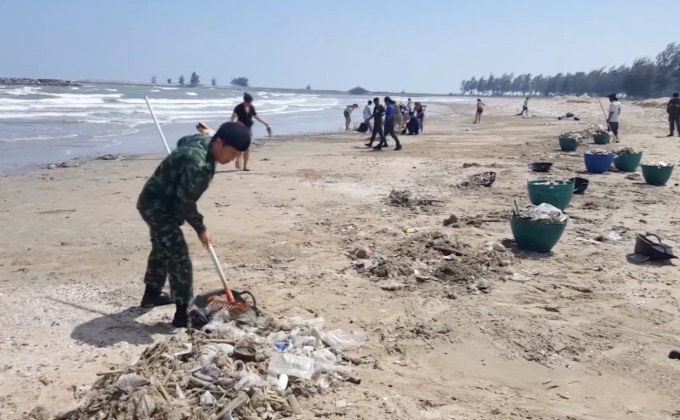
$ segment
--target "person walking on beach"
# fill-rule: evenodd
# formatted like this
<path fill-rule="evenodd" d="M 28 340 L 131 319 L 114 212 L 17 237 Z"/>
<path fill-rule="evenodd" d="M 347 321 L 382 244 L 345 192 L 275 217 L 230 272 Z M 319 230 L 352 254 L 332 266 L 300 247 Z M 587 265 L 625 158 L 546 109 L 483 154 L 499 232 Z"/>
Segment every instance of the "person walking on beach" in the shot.
<path fill-rule="evenodd" d="M 608 96 L 610 101 L 609 114 L 607 120 L 610 129 L 614 135 L 617 140 L 618 138 L 618 133 L 619 125 L 621 110 L 621 105 L 615 93 Z"/>
<path fill-rule="evenodd" d="M 675 129 L 677 129 L 679 138 L 680 136 L 680 93 L 675 92 L 667 105 L 667 109 L 669 125 L 669 135 L 666 137 L 672 137 Z"/>
<path fill-rule="evenodd" d="M 383 115 L 385 112 L 385 108 L 380 104 L 380 100 L 377 96 L 373 100 L 374 107 L 372 116 L 373 120 L 373 125 L 372 134 L 370 138 L 368 143 L 364 144 L 368 147 L 372 147 L 373 142 L 378 134 L 380 137 L 377 144 L 382 145 L 385 141 L 385 136 L 383 130 Z"/>
<path fill-rule="evenodd" d="M 477 98 L 477 103 L 476 114 L 474 124 L 480 124 L 481 122 L 481 117 L 484 111 L 485 104 L 483 103 L 481 99 Z"/>
<path fill-rule="evenodd" d="M 396 144 L 395 150 L 401 150 L 402 148 L 398 137 L 395 131 L 395 117 L 398 112 L 397 105 L 389 96 L 384 98 L 384 100 L 387 106 L 385 113 L 385 136 L 390 135 L 394 140 Z M 388 146 L 386 139 L 383 136 L 383 142 L 373 148 L 376 150 L 380 150 L 384 147 Z"/>
<path fill-rule="evenodd" d="M 212 137 L 201 134 L 186 136 L 178 141 L 178 147 L 161 162 L 144 186 L 138 198 L 137 208 L 142 218 L 149 227 L 152 247 L 148 259 L 144 282 L 146 286 L 140 307 L 149 308 L 174 303 L 177 308 L 171 325 L 178 328 L 187 326 L 187 306 L 193 294 L 192 286 L 193 278 L 192 265 L 187 245 L 180 227 L 185 221 L 194 229 L 201 243 L 207 247 L 212 240 L 197 208 L 197 202 L 207 188 L 215 173 L 216 163 L 227 164 L 249 148 L 251 141 L 250 131 L 245 126 L 232 122 L 227 122 L 222 125 Z M 166 294 L 162 291 L 167 279 L 169 280 L 171 295 Z"/>
<path fill-rule="evenodd" d="M 371 108 L 372 102 L 373 101 L 369 100 L 366 106 L 364 107 L 362 116 L 365 124 L 368 126 L 368 132 L 372 132 L 372 130 L 373 130 L 371 121 L 372 117 L 372 112 Z"/>
<path fill-rule="evenodd" d="M 518 116 L 522 116 L 526 114 L 527 118 L 529 116 L 528 111 L 528 103 L 530 98 L 528 97 L 526 97 L 526 98 L 523 105 L 522 110 L 519 114 L 515 114 Z"/>
<path fill-rule="evenodd" d="M 270 126 L 258 116 L 254 106 L 253 105 L 253 98 L 249 93 L 244 93 L 243 98 L 243 102 L 235 107 L 229 121 L 232 122 L 237 122 L 247 128 L 252 136 L 252 127 L 254 123 L 253 120 L 254 119 L 266 126 L 268 132 L 270 132 Z M 249 150 L 247 149 L 236 157 L 235 164 L 236 169 L 241 169 L 241 164 L 240 160 L 242 154 L 243 156 L 243 171 L 249 171 L 248 167 L 247 167 L 249 159 Z"/>
<path fill-rule="evenodd" d="M 353 111 L 358 108 L 358 104 L 354 104 L 352 105 L 348 105 L 345 109 L 343 113 L 345 119 L 346 131 L 349 131 L 349 127 L 351 122 L 351 118 L 350 116 Z"/>

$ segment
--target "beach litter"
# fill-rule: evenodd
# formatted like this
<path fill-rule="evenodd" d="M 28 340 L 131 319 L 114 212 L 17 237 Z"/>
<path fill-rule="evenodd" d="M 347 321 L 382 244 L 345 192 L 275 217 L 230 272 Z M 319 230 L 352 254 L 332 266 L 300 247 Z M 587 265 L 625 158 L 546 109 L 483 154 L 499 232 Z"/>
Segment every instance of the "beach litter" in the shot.
<path fill-rule="evenodd" d="M 524 209 L 518 211 L 519 218 L 528 219 L 535 221 L 542 221 L 550 223 L 566 223 L 568 219 L 568 216 L 564 214 L 561 210 L 556 207 L 546 203 L 543 203 L 536 206 L 530 206 Z"/>
<path fill-rule="evenodd" d="M 402 207 L 412 209 L 434 206 L 442 206 L 443 201 L 434 199 L 414 197 L 411 191 L 407 190 L 399 190 L 393 189 L 390 193 L 386 200 L 387 204 L 396 207 Z"/>
<path fill-rule="evenodd" d="M 464 181 L 459 184 L 459 187 L 465 188 L 469 188 L 488 187 L 492 186 L 496 179 L 496 172 L 489 171 L 485 171 L 470 176 Z"/>
<path fill-rule="evenodd" d="M 595 155 L 607 155 L 611 154 L 611 152 L 605 149 L 599 148 L 595 148 L 585 152 L 586 154 Z"/>
<path fill-rule="evenodd" d="M 59 418 L 75 420 L 115 418 L 120 419 L 205 419 L 254 418 L 270 420 L 286 418 L 299 412 L 298 398 L 309 398 L 328 391 L 342 382 L 360 383 L 360 379 L 353 376 L 351 364 L 344 352 L 357 350 L 365 344 L 367 337 L 366 333 L 323 329 L 325 322 L 322 318 L 305 319 L 298 317 L 277 320 L 263 316 L 255 322 L 236 320 L 225 310 L 214 314 L 208 325 L 189 334 L 182 332 L 165 341 L 148 346 L 134 364 L 115 370 L 101 372 L 91 390 L 75 409 L 69 410 Z"/>
<path fill-rule="evenodd" d="M 471 293 L 491 290 L 490 281 L 500 279 L 504 276 L 503 268 L 511 264 L 514 258 L 504 245 L 495 241 L 480 247 L 472 247 L 464 243 L 454 236 L 436 230 L 418 233 L 399 243 L 391 243 L 384 249 L 377 248 L 374 256 L 367 260 L 356 259 L 350 263 L 353 268 L 373 281 L 377 281 L 380 288 L 390 291 L 405 289 L 409 284 L 416 284 L 431 280 L 463 286 Z M 478 284 L 480 278 L 486 281 Z"/>

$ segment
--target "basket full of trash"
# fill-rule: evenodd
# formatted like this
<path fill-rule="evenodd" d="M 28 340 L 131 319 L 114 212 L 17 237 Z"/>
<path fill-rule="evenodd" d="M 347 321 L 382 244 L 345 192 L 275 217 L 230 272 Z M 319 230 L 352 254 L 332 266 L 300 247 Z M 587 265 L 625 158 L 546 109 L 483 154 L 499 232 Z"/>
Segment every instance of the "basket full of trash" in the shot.
<path fill-rule="evenodd" d="M 659 162 L 643 164 L 641 166 L 643 178 L 647 184 L 655 186 L 663 186 L 667 183 L 671 176 L 673 171 L 674 165 L 666 162 L 661 161 Z"/>
<path fill-rule="evenodd" d="M 549 253 L 560 239 L 566 227 L 569 218 L 558 208 L 548 203 L 542 203 L 536 206 L 531 206 L 521 210 L 517 208 L 514 210 L 511 219 L 511 228 L 515 241 L 520 249 L 530 251 L 542 253 Z"/>

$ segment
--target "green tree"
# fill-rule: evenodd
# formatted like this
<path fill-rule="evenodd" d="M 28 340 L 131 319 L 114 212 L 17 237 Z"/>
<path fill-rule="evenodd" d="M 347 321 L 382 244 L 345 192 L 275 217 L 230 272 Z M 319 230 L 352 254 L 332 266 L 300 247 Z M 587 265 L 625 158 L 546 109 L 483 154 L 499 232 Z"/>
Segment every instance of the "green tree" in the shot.
<path fill-rule="evenodd" d="M 216 78 L 214 76 L 211 81 L 211 86 L 216 86 L 217 84 Z"/>
<path fill-rule="evenodd" d="M 178 84 L 182 86 L 183 86 L 185 82 L 184 80 L 184 76 L 182 75 L 181 75 L 178 80 Z"/>
<path fill-rule="evenodd" d="M 200 84 L 200 79 L 198 74 L 195 71 L 191 73 L 190 80 L 190 85 L 192 86 L 196 86 Z"/>
<path fill-rule="evenodd" d="M 249 86 L 249 82 L 248 78 L 244 77 L 236 77 L 231 80 L 231 85 L 236 86 L 244 87 L 248 87 Z"/>
<path fill-rule="evenodd" d="M 167 79 L 167 83 L 168 85 L 172 84 L 172 79 L 168 78 L 170 79 Z"/>

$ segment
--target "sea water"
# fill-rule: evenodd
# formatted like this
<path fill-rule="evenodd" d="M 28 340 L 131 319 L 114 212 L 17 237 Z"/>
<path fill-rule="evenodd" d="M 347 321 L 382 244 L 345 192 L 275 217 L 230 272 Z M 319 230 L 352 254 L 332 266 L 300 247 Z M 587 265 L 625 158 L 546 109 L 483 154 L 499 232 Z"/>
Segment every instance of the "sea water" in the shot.
<path fill-rule="evenodd" d="M 79 157 L 107 154 L 129 154 L 162 153 L 164 149 L 143 97 L 148 96 L 171 147 L 183 135 L 194 133 L 196 122 L 201 121 L 215 129 L 229 118 L 234 107 L 241 102 L 244 88 L 220 87 L 188 87 L 106 84 L 86 84 L 76 87 L 0 86 L 0 172 L 6 172 L 42 163 L 59 162 Z M 344 130 L 343 109 L 348 105 L 356 103 L 360 106 L 351 116 L 355 124 L 361 123 L 361 112 L 365 104 L 373 95 L 360 96 L 309 91 L 266 90 L 254 88 L 247 91 L 253 96 L 258 115 L 272 126 L 274 135 L 297 135 L 338 132 Z M 254 138 L 266 137 L 264 126 L 255 122 Z M 444 97 L 423 99 L 450 101 L 458 99 Z"/>

